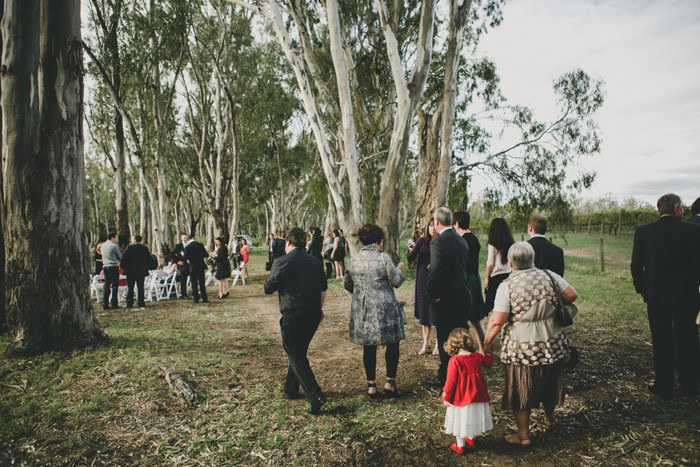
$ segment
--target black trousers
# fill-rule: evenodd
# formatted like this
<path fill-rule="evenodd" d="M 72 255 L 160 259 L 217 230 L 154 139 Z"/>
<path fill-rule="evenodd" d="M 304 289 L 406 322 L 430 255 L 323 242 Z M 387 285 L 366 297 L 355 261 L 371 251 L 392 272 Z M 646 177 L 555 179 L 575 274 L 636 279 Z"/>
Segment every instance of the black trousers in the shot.
<path fill-rule="evenodd" d="M 104 275 L 103 304 L 103 308 L 108 308 L 110 301 L 110 290 L 111 292 L 111 304 L 113 308 L 117 308 L 118 306 L 119 273 L 119 269 L 117 266 L 103 267 Z"/>
<path fill-rule="evenodd" d="M 201 296 L 203 301 L 208 301 L 207 296 L 205 282 L 205 269 L 200 270 L 194 270 L 190 271 L 190 275 L 192 288 L 193 297 L 195 302 L 198 302 L 200 298 L 200 290 L 201 292 Z"/>
<path fill-rule="evenodd" d="M 187 266 L 183 266 L 178 268 L 179 277 L 180 285 L 180 298 L 187 298 L 187 280 L 189 276 L 189 270 Z"/>
<path fill-rule="evenodd" d="M 399 347 L 399 342 L 386 344 L 385 358 L 386 368 L 386 377 L 391 379 L 396 378 L 400 354 Z M 367 380 L 369 381 L 376 380 L 376 362 L 377 346 L 375 345 L 363 346 L 363 362 Z"/>
<path fill-rule="evenodd" d="M 652 304 L 647 304 L 648 316 L 652 339 L 654 367 L 655 373 L 655 385 L 660 391 L 672 392 L 674 384 L 674 368 L 678 368 L 680 385 L 685 389 L 691 391 L 697 390 L 698 384 L 698 374 L 700 370 L 700 355 L 698 335 L 698 326 L 694 323 L 698 308 L 688 304 Z M 674 342 L 678 351 L 674 357 Z"/>
<path fill-rule="evenodd" d="M 447 369 L 450 357 L 451 357 L 444 349 L 444 344 L 452 330 L 458 327 L 468 328 L 468 322 L 466 316 L 459 318 L 452 316 L 441 316 L 439 311 L 435 309 L 436 328 L 437 340 L 439 353 L 440 363 L 437 374 L 437 378 L 444 384 L 447 374 Z"/>
<path fill-rule="evenodd" d="M 308 348 L 320 322 L 320 310 L 308 310 L 304 311 L 288 311 L 283 313 L 280 323 L 283 347 L 287 355 L 289 364 L 284 387 L 284 391 L 287 396 L 296 396 L 299 392 L 300 384 L 309 403 L 313 403 L 321 397 L 322 393 L 311 368 L 307 355 Z"/>
<path fill-rule="evenodd" d="M 134 295 L 134 286 L 137 286 L 138 290 L 138 305 L 141 307 L 145 306 L 145 293 L 144 286 L 145 276 L 141 275 L 133 275 L 127 274 L 127 284 L 128 288 L 126 300 L 126 307 L 133 307 Z"/>

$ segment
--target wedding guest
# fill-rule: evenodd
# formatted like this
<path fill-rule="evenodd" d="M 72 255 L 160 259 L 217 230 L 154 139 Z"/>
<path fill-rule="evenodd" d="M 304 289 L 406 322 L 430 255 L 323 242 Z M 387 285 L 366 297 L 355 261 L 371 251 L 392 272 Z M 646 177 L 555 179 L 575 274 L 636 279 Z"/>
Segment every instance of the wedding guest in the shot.
<path fill-rule="evenodd" d="M 228 280 L 231 276 L 231 270 L 229 260 L 228 250 L 223 237 L 217 237 L 215 240 L 215 251 L 209 256 L 215 261 L 216 271 L 215 278 L 217 279 L 219 288 L 217 298 L 219 299 L 223 299 L 229 296 Z"/>
<path fill-rule="evenodd" d="M 396 382 L 399 359 L 399 343 L 405 336 L 404 331 L 405 317 L 392 288 L 398 288 L 404 280 L 402 263 L 395 267 L 389 255 L 381 251 L 384 232 L 378 225 L 368 224 L 360 228 L 357 235 L 363 246 L 361 250 L 350 259 L 347 273 L 344 278 L 345 289 L 352 293 L 349 333 L 352 342 L 363 346 L 363 361 L 368 389 L 368 396 L 372 398 L 377 397 L 376 374 L 376 361 L 377 345 L 386 346 L 385 360 L 386 364 L 386 381 L 383 392 L 386 397 L 396 397 L 400 395 Z"/>
<path fill-rule="evenodd" d="M 485 295 L 485 310 L 487 315 L 492 310 L 497 290 L 499 286 L 509 275 L 511 270 L 508 264 L 507 256 L 508 250 L 514 242 L 510 228 L 507 222 L 502 218 L 495 218 L 491 223 L 488 232 L 488 252 L 486 266 L 484 283 Z"/>
<path fill-rule="evenodd" d="M 422 330 L 423 344 L 418 354 L 423 355 L 431 353 L 431 346 L 430 335 L 431 327 L 435 325 L 433 313 L 433 307 L 428 299 L 427 294 L 428 266 L 430 262 L 430 244 L 431 240 L 436 234 L 433 224 L 432 218 L 425 229 L 424 235 L 418 238 L 413 249 L 408 252 L 407 259 L 410 262 L 417 262 L 414 298 L 414 317 L 418 320 Z M 438 355 L 437 338 L 435 344 L 434 355 Z"/>

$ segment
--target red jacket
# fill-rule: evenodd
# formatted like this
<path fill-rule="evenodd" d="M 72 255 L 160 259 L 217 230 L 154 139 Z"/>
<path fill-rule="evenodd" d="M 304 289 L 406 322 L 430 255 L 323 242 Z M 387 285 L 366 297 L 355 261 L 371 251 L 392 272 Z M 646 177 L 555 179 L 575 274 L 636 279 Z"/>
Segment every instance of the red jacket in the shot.
<path fill-rule="evenodd" d="M 486 381 L 482 371 L 482 366 L 490 367 L 493 362 L 493 354 L 489 352 L 484 355 L 477 352 L 473 352 L 467 355 L 454 355 L 450 360 L 448 365 L 446 381 L 442 393 L 442 399 L 456 406 L 462 406 L 476 402 L 490 402 Z"/>

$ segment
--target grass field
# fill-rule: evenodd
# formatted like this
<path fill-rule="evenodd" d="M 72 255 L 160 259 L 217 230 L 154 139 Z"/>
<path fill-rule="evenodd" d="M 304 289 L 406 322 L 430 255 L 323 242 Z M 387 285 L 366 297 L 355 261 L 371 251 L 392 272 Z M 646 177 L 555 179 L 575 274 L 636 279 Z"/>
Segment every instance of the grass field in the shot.
<path fill-rule="evenodd" d="M 601 273 L 597 260 L 598 236 L 570 235 L 553 239 L 566 250 L 566 277 L 579 292 L 581 313 L 572 329 L 572 340 L 581 352 L 581 364 L 567 376 L 567 400 L 557 414 L 560 424 L 548 432 L 541 411 L 534 411 L 533 445 L 528 450 L 509 446 L 501 438 L 515 428 L 512 415 L 500 409 L 503 367 L 500 363 L 487 371 L 495 429 L 483 438 L 477 451 L 461 458 L 449 451 L 452 438 L 439 432 L 445 415 L 436 391 L 424 385 L 437 369 L 437 357 L 418 356 L 421 329 L 411 318 L 402 344 L 398 383 L 405 396 L 397 400 L 366 400 L 360 348 L 348 341 L 347 328 L 350 298 L 338 280 L 331 280 L 324 322 L 311 345 L 309 357 L 320 384 L 331 400 L 320 417 L 307 416 L 305 401 L 286 401 L 279 388 L 287 367 L 279 336 L 277 298 L 262 295 L 264 255 L 253 255 L 251 283 L 233 288 L 230 299 L 205 305 L 182 301 L 150 302 L 145 311 L 96 312 L 111 340 L 108 345 L 67 353 L 51 353 L 30 359 L 0 359 L 0 465 L 530 465 L 700 465 L 700 401 L 696 399 L 661 400 L 646 393 L 644 384 L 652 378 L 651 347 L 644 305 L 634 291 L 629 272 L 631 237 L 605 237 L 606 273 Z M 166 369 L 177 371 L 196 386 L 199 401 L 193 406 L 182 405 L 163 379 Z M 398 292 L 399 298 L 412 304 L 414 283 L 411 275 Z M 7 338 L 1 337 L 0 353 L 7 349 Z M 379 375 L 385 366 L 379 358 Z"/>

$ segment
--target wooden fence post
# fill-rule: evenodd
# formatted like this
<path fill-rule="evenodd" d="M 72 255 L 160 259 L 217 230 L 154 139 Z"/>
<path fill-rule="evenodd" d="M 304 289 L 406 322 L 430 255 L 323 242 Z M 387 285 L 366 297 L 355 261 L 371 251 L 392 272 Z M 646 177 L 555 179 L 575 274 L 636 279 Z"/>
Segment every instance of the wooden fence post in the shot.
<path fill-rule="evenodd" d="M 599 240 L 599 246 L 600 264 L 600 268 L 601 272 L 605 272 L 605 268 L 604 247 L 604 240 L 602 236 L 601 236 Z"/>

